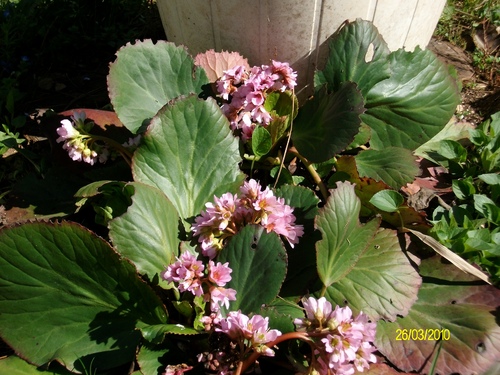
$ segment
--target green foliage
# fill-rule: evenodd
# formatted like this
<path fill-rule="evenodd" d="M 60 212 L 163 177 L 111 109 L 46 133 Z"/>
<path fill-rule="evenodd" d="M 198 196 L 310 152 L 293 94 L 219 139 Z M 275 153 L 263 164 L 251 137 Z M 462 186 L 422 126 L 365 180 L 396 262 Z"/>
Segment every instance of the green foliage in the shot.
<path fill-rule="evenodd" d="M 500 208 L 500 181 L 499 177 L 500 167 L 500 113 L 496 113 L 490 120 L 486 121 L 470 132 L 470 140 L 473 144 L 466 148 L 456 141 L 441 141 L 430 154 L 432 158 L 448 169 L 453 179 L 452 186 L 455 197 L 454 206 L 448 210 L 439 206 L 432 215 L 433 225 L 432 232 L 441 243 L 463 257 L 487 270 L 496 284 L 500 283 L 500 254 L 498 250 L 500 243 Z"/>
<path fill-rule="evenodd" d="M 130 159 L 133 182 L 105 180 L 86 185 L 77 192 L 78 208 L 90 201 L 98 214 L 95 221 L 108 227 L 103 238 L 75 223 L 30 223 L 0 230 L 0 335 L 18 354 L 38 366 L 57 360 L 69 371 L 92 372 L 118 371 L 134 362 L 134 371 L 150 375 L 163 374 L 167 365 L 204 372 L 196 357 L 201 353 L 228 352 L 236 373 L 243 373 L 264 347 L 248 347 L 249 338 L 236 343 L 233 338 L 214 330 L 210 294 L 234 289 L 237 297 L 221 307 L 222 318 L 232 311 L 268 316 L 270 327 L 281 330 L 292 343 L 274 347 L 280 360 L 289 359 L 301 372 L 311 359 L 297 348 L 307 332 L 295 332 L 294 319 L 304 316 L 300 301 L 304 296 L 324 297 L 335 306 L 350 306 L 356 315 L 361 311 L 380 324 L 379 338 L 390 334 L 390 327 L 420 324 L 420 314 L 431 310 L 453 319 L 454 334 L 467 336 L 453 343 L 457 345 L 492 334 L 491 344 L 498 346 L 498 326 L 488 304 L 442 310 L 442 296 L 417 272 L 418 259 L 406 256 L 407 238 L 384 226 L 424 226 L 423 217 L 410 209 L 397 189 L 411 181 L 418 172 L 412 151 L 443 129 L 457 97 L 453 80 L 433 55 L 423 51 L 390 53 L 371 23 L 360 21 L 348 24 L 332 38 L 330 58 L 324 71 L 315 76 L 318 91 L 300 110 L 294 92 L 273 92 L 266 97 L 264 106 L 273 116 L 268 127 L 256 127 L 250 144 L 238 141 L 216 99 L 208 97 L 208 78 L 185 49 L 166 42 L 143 41 L 121 47 L 108 77 L 109 93 L 118 116 L 129 130 L 143 137 Z M 454 140 L 436 141 L 425 150 L 455 173 L 467 173 L 453 184 L 454 193 L 480 217 L 468 218 L 465 207 L 460 220 L 474 226 L 467 243 L 490 252 L 500 239 L 496 226 L 500 222 L 498 164 L 500 119 L 496 117 L 470 134 L 473 146 L 469 151 Z M 240 170 L 251 162 L 250 170 L 264 187 L 280 186 L 255 208 L 245 207 L 251 214 L 242 229 L 234 222 L 230 194 L 224 197 L 229 207 L 210 202 L 226 193 L 237 194 L 245 175 Z M 432 280 L 446 280 L 443 290 L 454 287 L 464 300 L 485 294 L 485 286 L 475 284 L 470 295 L 463 291 L 468 278 L 449 271 L 448 265 L 423 262 L 421 272 Z M 423 369 L 431 355 L 427 353 L 407 363 L 405 343 L 380 339 L 381 350 L 394 367 L 407 371 Z M 286 234 L 275 230 L 270 206 L 283 202 L 291 206 L 301 237 L 298 243 L 283 241 Z M 203 246 L 217 240 L 221 247 L 212 262 L 229 263 L 232 279 L 221 283 L 212 272 L 214 266 L 201 250 L 197 231 L 203 232 Z M 485 368 L 494 363 L 496 352 L 480 357 L 463 347 L 456 359 L 464 353 Z M 217 211 L 223 219 L 212 228 L 201 227 L 199 216 L 203 209 L 202 221 Z M 10 358 L 0 368 L 26 368 L 28 374 L 34 367 Z M 470 333 L 471 312 L 485 319 L 473 325 L 478 332 Z M 176 263 L 194 254 L 189 272 Z M 164 275 L 172 272 L 187 275 L 181 283 Z M 447 364 L 438 357 L 436 371 L 445 373 Z M 467 166 L 473 153 L 477 167 Z M 443 353 L 456 353 L 443 344 Z M 197 282 L 201 285 L 191 293 L 190 287 Z M 434 325 L 437 318 L 425 317 Z M 259 361 L 265 374 L 265 360 Z"/>
<path fill-rule="evenodd" d="M 236 301 L 231 301 L 229 311 L 241 310 L 244 314 L 256 313 L 263 305 L 271 303 L 278 294 L 286 274 L 287 262 L 286 252 L 280 239 L 275 233 L 268 233 L 260 226 L 248 225 L 233 237 L 218 257 L 221 263 L 229 262 L 233 270 L 232 279 L 227 285 L 237 291 Z"/>
<path fill-rule="evenodd" d="M 198 214 L 203 209 L 206 202 L 212 200 L 213 196 L 235 191 L 244 178 L 238 167 L 239 158 L 238 143 L 236 139 L 231 133 L 228 122 L 218 107 L 214 100 L 200 100 L 195 95 L 177 100 L 163 108 L 153 119 L 145 135 L 141 146 L 134 155 L 132 170 L 136 180 L 156 187 L 162 191 L 176 208 L 181 218 L 186 219 Z"/>
<path fill-rule="evenodd" d="M 0 303 L 2 313 L 0 317 L 1 335 L 13 347 L 23 352 L 23 356 L 40 367 L 54 360 L 60 361 L 70 368 L 80 368 L 82 360 L 87 366 L 91 363 L 101 369 L 110 368 L 133 360 L 141 335 L 134 329 L 140 324 L 156 324 L 166 322 L 167 314 L 158 297 L 139 279 L 133 266 L 118 255 L 107 243 L 79 225 L 67 223 L 57 224 L 32 223 L 21 226 L 2 230 L 0 245 L 0 263 L 4 272 L 0 278 L 0 284 L 3 291 Z"/>

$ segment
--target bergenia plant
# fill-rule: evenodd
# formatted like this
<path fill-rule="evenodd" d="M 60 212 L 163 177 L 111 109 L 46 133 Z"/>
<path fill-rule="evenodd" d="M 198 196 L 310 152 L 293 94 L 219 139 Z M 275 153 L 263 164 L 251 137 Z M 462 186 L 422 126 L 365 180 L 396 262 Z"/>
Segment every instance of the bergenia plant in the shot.
<path fill-rule="evenodd" d="M 420 173 L 413 150 L 441 134 L 459 100 L 455 79 L 430 51 L 391 51 L 371 23 L 360 20 L 345 24 L 330 40 L 330 53 L 324 69 L 315 73 L 313 96 L 298 100 L 296 89 L 297 74 L 287 62 L 274 61 L 253 68 L 237 53 L 209 51 L 192 58 L 185 48 L 166 42 L 138 41 L 120 49 L 110 67 L 108 81 L 110 100 L 120 121 L 133 136 L 125 143 L 92 131 L 93 120 L 78 112 L 62 121 L 54 137 L 77 165 L 111 163 L 113 158 L 125 157 L 132 171 L 133 181 L 96 181 L 76 193 L 77 208 L 89 203 L 107 216 L 96 221 L 106 227 L 97 234 L 73 221 L 32 222 L 0 230 L 0 336 L 14 354 L 0 361 L 0 373 L 170 374 L 358 374 L 438 373 L 449 374 L 494 373 L 500 353 L 499 290 L 436 255 L 421 241 L 434 246 L 425 215 L 412 209 L 398 191 Z M 473 268 L 477 275 L 487 280 L 484 274 Z"/>

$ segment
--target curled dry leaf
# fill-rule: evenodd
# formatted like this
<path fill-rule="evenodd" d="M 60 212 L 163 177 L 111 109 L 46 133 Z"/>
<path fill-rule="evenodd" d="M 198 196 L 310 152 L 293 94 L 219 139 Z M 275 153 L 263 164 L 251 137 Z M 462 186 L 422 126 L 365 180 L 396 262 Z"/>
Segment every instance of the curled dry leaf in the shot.
<path fill-rule="evenodd" d="M 247 69 L 251 69 L 248 63 L 248 60 L 236 52 L 227 52 L 229 51 L 215 52 L 213 49 L 199 54 L 195 57 L 195 64 L 201 67 L 205 70 L 210 82 L 214 82 L 223 75 L 223 72 L 239 65 L 244 65 Z"/>

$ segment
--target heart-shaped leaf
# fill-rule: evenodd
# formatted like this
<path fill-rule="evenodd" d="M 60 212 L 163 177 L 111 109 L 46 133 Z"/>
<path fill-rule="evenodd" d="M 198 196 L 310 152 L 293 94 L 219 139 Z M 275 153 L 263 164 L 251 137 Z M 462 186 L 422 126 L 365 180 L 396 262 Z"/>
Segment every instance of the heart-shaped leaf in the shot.
<path fill-rule="evenodd" d="M 167 102 L 180 96 L 192 93 L 201 93 L 203 85 L 210 83 L 203 69 L 195 66 L 192 58 L 187 52 L 186 47 L 179 47 L 172 43 L 163 41 L 155 43 L 149 40 L 138 41 L 134 44 L 128 43 L 117 52 L 117 60 L 110 65 L 110 71 L 108 77 L 108 89 L 112 105 L 119 118 L 126 128 L 135 133 L 140 129 L 144 121 L 153 117 Z"/>
<path fill-rule="evenodd" d="M 78 225 L 66 222 L 58 224 L 30 223 L 18 227 L 3 229 L 0 233 L 0 306 L 0 332 L 2 337 L 20 356 L 39 366 L 58 360 L 70 369 L 80 369 L 84 366 L 100 369 L 110 368 L 133 360 L 141 337 L 136 327 L 142 324 L 158 324 L 166 322 L 166 311 L 158 297 L 138 276 L 134 267 L 112 250 L 109 244 Z"/>
<path fill-rule="evenodd" d="M 272 146 L 272 141 L 270 133 L 262 126 L 257 126 L 254 130 L 252 134 L 251 142 L 252 150 L 255 155 L 259 157 L 266 155 L 270 150 Z"/>
<path fill-rule="evenodd" d="M 344 150 L 353 140 L 355 136 L 359 131 L 361 122 L 359 115 L 364 112 L 363 99 L 355 84 L 351 83 L 344 83 L 335 94 L 328 94 L 323 91 L 317 94 L 302 107 L 294 122 L 292 135 L 292 139 L 297 150 L 311 162 L 322 162 L 330 159 L 337 153 Z"/>
<path fill-rule="evenodd" d="M 174 206 L 160 190 L 151 186 L 136 182 L 130 184 L 135 191 L 132 197 L 132 204 L 125 214 L 109 222 L 109 235 L 114 245 L 120 253 L 134 263 L 139 273 L 148 276 L 149 280 L 154 280 L 169 265 L 174 262 L 178 252 L 179 243 L 178 234 L 179 217 Z"/>
<path fill-rule="evenodd" d="M 425 373 L 429 371 L 431 359 L 435 351 L 437 338 L 442 338 L 443 342 L 435 371 L 441 375 L 483 373 L 500 358 L 500 333 L 498 308 L 500 299 L 500 290 L 481 283 L 474 277 L 463 272 L 451 264 L 445 264 L 438 256 L 421 261 L 420 270 L 425 280 L 418 294 L 418 299 L 406 317 L 397 319 L 394 323 L 378 322 L 376 342 L 375 343 L 380 352 L 388 358 L 395 366 L 404 371 L 416 371 Z M 410 330 L 416 331 L 417 335 L 422 333 L 422 339 L 412 340 L 405 336 L 403 329 L 409 334 Z M 445 335 L 434 335 L 438 330 Z"/>
<path fill-rule="evenodd" d="M 382 190 L 373 195 L 369 202 L 379 209 L 383 211 L 390 212 L 394 212 L 398 211 L 399 207 L 404 203 L 404 198 L 399 192 L 392 190 Z"/>
<path fill-rule="evenodd" d="M 134 154 L 132 168 L 134 179 L 159 188 L 174 205 L 181 218 L 185 219 L 199 214 L 207 202 L 213 200 L 214 195 L 219 196 L 227 192 L 236 192 L 245 176 L 240 172 L 238 164 L 241 160 L 239 156 L 238 141 L 232 134 L 227 120 L 214 100 L 200 100 L 194 95 L 174 102 L 164 107 L 153 119 L 140 145 Z"/>
<path fill-rule="evenodd" d="M 219 255 L 217 260 L 223 263 L 229 262 L 229 267 L 233 270 L 231 281 L 225 286 L 237 290 L 236 301 L 231 301 L 229 311 L 240 310 L 247 315 L 252 312 L 257 313 L 263 304 L 269 304 L 278 294 L 286 274 L 287 258 L 283 244 L 278 235 L 272 232 L 268 234 L 263 227 L 254 225 L 247 225 L 242 230 L 232 237 L 228 244 Z"/>

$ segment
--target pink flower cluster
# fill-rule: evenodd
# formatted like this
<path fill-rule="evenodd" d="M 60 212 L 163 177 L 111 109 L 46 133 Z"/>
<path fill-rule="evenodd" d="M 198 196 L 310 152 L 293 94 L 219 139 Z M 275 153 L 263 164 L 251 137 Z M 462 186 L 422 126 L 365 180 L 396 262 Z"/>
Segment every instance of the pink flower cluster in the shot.
<path fill-rule="evenodd" d="M 64 142 L 63 147 L 68 153 L 71 159 L 75 161 L 82 161 L 87 163 L 93 165 L 98 161 L 104 164 L 107 160 L 109 155 L 109 151 L 107 147 L 98 143 L 87 133 L 85 124 L 86 116 L 85 112 L 75 112 L 72 117 L 72 121 L 65 119 L 61 121 L 61 126 L 55 130 L 59 136 L 56 140 L 57 143 Z"/>
<path fill-rule="evenodd" d="M 233 340 L 239 342 L 243 342 L 257 352 L 267 356 L 274 356 L 274 351 L 269 347 L 266 344 L 273 342 L 281 335 L 281 332 L 275 329 L 269 329 L 269 318 L 265 318 L 258 314 L 254 315 L 250 318 L 239 311 L 231 311 L 225 319 L 221 319 L 219 325 L 216 329 L 217 332 L 222 332 L 228 335 Z"/>
<path fill-rule="evenodd" d="M 232 130 L 241 129 L 242 139 L 245 141 L 251 139 L 255 126 L 260 125 L 267 126 L 272 120 L 271 114 L 264 108 L 267 92 L 278 91 L 284 92 L 287 89 L 293 90 L 296 85 L 297 73 L 292 70 L 288 63 L 284 63 L 273 60 L 271 66 L 263 65 L 260 67 L 256 66 L 247 71 L 244 66 L 237 66 L 229 70 L 225 71 L 223 76 L 217 82 L 217 88 L 219 93 L 226 102 L 221 108 L 230 121 Z"/>
<path fill-rule="evenodd" d="M 162 274 L 162 278 L 167 281 L 177 283 L 178 287 L 181 292 L 190 292 L 196 296 L 203 296 L 205 301 L 211 303 L 211 311 L 218 312 L 221 306 L 225 306 L 229 309 L 229 301 L 235 301 L 236 290 L 224 287 L 231 279 L 230 275 L 232 271 L 227 262 L 223 264 L 219 262 L 217 264 L 211 260 L 208 263 L 207 270 L 205 270 L 205 265 L 192 254 L 188 252 L 183 252 L 177 261 L 167 267 L 166 271 Z"/>
<path fill-rule="evenodd" d="M 317 300 L 313 296 L 302 301 L 306 314 L 306 318 L 294 320 L 297 329 L 316 333 L 310 337 L 315 339 L 316 348 L 311 366 L 321 374 L 334 373 L 340 375 L 351 375 L 357 371 L 362 372 L 369 367 L 369 363 L 376 363 L 376 358 L 373 353 L 376 349 L 371 343 L 375 340 L 376 328 L 376 323 L 370 323 L 366 315 L 361 312 L 356 318 L 352 318 L 352 312 L 350 308 L 337 306 L 334 310 L 331 304 L 323 297 Z"/>
<path fill-rule="evenodd" d="M 295 217 L 293 213 L 293 208 L 285 204 L 284 199 L 274 196 L 273 192 L 267 186 L 263 191 L 260 184 L 255 180 L 251 179 L 240 187 L 241 197 L 226 192 L 220 198 L 214 197 L 214 203 L 206 203 L 206 210 L 202 211 L 200 216 L 196 217 L 195 222 L 192 226 L 192 230 L 195 236 L 199 236 L 198 240 L 201 245 L 202 254 L 213 259 L 223 247 L 227 238 L 235 234 L 246 224 L 258 224 L 266 228 L 268 233 L 272 231 L 285 237 L 293 248 L 303 234 L 303 226 L 295 224 Z"/>

